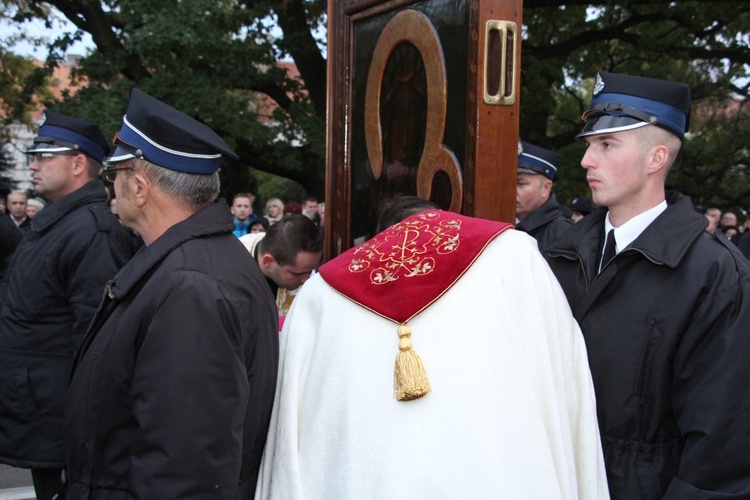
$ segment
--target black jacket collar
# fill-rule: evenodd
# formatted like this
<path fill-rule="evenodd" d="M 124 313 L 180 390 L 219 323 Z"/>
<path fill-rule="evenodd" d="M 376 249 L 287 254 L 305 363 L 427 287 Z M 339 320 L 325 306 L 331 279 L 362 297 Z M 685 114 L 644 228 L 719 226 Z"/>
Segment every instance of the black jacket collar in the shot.
<path fill-rule="evenodd" d="M 696 212 L 690 199 L 677 192 L 668 191 L 665 196 L 669 207 L 638 236 L 625 251 L 637 251 L 653 262 L 673 268 L 677 266 L 694 241 L 702 235 L 708 224 L 707 218 Z M 577 223 L 552 246 L 548 250 L 549 256 L 561 255 L 578 256 L 588 263 L 597 261 L 604 221 L 607 211 L 607 207 L 599 207 L 594 212 Z"/>
<path fill-rule="evenodd" d="M 530 232 L 546 224 L 559 217 L 565 217 L 562 211 L 553 192 L 550 196 L 546 202 L 536 210 L 530 214 L 522 221 L 517 225 L 517 229 L 528 232 Z"/>
<path fill-rule="evenodd" d="M 108 287 L 111 298 L 123 299 L 139 282 L 146 275 L 167 255 L 182 244 L 190 240 L 208 236 L 224 234 L 231 234 L 234 229 L 232 214 L 224 199 L 215 202 L 205 207 L 181 222 L 172 226 L 163 234 L 148 246 L 141 249 L 117 274 Z"/>
<path fill-rule="evenodd" d="M 54 202 L 49 204 L 34 217 L 31 222 L 31 230 L 34 232 L 41 232 L 53 225 L 68 214 L 82 206 L 94 203 L 105 203 L 107 199 L 107 195 L 102 180 L 92 180 L 80 188 Z"/>

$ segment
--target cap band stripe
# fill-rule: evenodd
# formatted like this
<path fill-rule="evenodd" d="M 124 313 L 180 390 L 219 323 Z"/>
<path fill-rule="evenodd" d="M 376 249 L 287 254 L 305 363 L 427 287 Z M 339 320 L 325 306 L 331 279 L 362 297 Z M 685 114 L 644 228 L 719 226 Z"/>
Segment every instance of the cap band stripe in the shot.
<path fill-rule="evenodd" d="M 524 163 L 528 164 L 531 166 L 540 166 L 546 170 L 550 167 L 555 173 L 557 169 L 554 165 L 547 161 L 539 157 L 523 152 L 519 157 L 519 166 Z"/>
<path fill-rule="evenodd" d="M 140 149 L 147 160 L 162 167 L 187 173 L 204 174 L 217 170 L 221 154 L 203 155 L 177 151 L 162 146 L 156 143 L 130 124 L 126 115 L 123 119 L 123 125 L 118 138 L 133 147 Z M 113 158 L 108 161 L 118 161 Z"/>
<path fill-rule="evenodd" d="M 619 104 L 631 107 L 644 112 L 654 117 L 657 121 L 652 124 L 668 129 L 680 137 L 684 137 L 687 118 L 684 112 L 677 108 L 668 104 L 661 102 L 625 94 L 611 93 L 606 92 L 592 98 L 591 105 L 591 109 L 606 103 L 612 103 L 613 109 Z M 615 116 L 634 116 L 625 110 L 607 109 L 603 109 L 600 114 Z M 597 112 L 594 110 L 591 114 L 590 118 L 595 118 Z M 635 116 L 636 119 L 642 120 L 642 117 Z"/>
<path fill-rule="evenodd" d="M 135 127 L 127 120 L 127 116 L 123 116 L 123 121 L 125 126 L 120 133 L 125 141 L 128 142 L 128 136 L 130 135 L 125 133 L 129 130 L 135 132 L 139 136 L 153 146 L 167 153 L 189 158 L 208 159 L 220 158 L 221 154 L 206 155 L 190 153 L 174 150 L 161 145 L 152 140 Z"/>
<path fill-rule="evenodd" d="M 47 136 L 73 144 L 78 145 L 83 152 L 100 162 L 101 162 L 106 152 L 102 147 L 85 136 L 65 128 L 47 124 L 43 124 L 40 128 L 38 136 Z M 68 147 L 58 151 L 67 151 L 73 149 Z M 50 151 L 50 148 L 45 148 L 46 151 Z M 28 152 L 36 152 L 30 150 Z"/>

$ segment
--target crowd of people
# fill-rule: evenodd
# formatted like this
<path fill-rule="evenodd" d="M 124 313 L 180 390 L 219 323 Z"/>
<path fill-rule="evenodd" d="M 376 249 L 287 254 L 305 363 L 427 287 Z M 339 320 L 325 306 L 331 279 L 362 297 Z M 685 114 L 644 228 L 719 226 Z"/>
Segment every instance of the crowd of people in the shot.
<path fill-rule="evenodd" d="M 587 145 L 581 163 L 592 193 L 560 206 L 552 190 L 562 159 L 559 154 L 524 141 L 519 144 L 516 225 L 441 211 L 430 201 L 409 195 L 385 203 L 374 238 L 322 263 L 325 204 L 313 197 L 286 203 L 272 196 L 261 211 L 254 193 L 245 190 L 226 202 L 219 197 L 219 159 L 238 156 L 212 129 L 138 89 L 134 89 L 112 149 L 96 123 L 48 111 L 28 156 L 40 207 L 35 213 L 26 193 L 10 192 L 0 222 L 0 360 L 0 462 L 31 470 L 37 499 L 232 498 L 236 499 L 461 498 L 659 499 L 750 498 L 750 363 L 750 263 L 740 250 L 750 237 L 731 213 L 695 208 L 688 198 L 664 187 L 691 120 L 690 90 L 682 83 L 600 72 L 578 138 Z"/>

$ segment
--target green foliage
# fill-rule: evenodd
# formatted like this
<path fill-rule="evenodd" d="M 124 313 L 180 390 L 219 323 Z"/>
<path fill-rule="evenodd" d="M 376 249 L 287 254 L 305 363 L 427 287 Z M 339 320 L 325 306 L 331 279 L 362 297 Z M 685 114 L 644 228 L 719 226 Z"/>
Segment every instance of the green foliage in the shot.
<path fill-rule="evenodd" d="M 696 203 L 713 205 L 723 208 L 747 206 L 750 186 L 747 163 L 750 128 L 746 106 L 736 107 L 730 98 L 747 99 L 750 64 L 750 4 L 742 1 L 654 1 L 623 0 L 596 3 L 571 1 L 560 3 L 543 0 L 527 0 L 524 5 L 525 36 L 523 51 L 523 76 L 520 135 L 530 141 L 560 151 L 565 159 L 554 187 L 560 201 L 568 204 L 576 195 L 589 193 L 584 171 L 580 166 L 584 148 L 573 139 L 582 126 L 580 117 L 589 100 L 593 77 L 600 70 L 682 81 L 691 85 L 694 108 L 691 132 L 668 179 L 668 187 L 677 189 L 692 197 Z M 711 119 L 704 118 L 708 109 L 718 111 Z"/>
<path fill-rule="evenodd" d="M 223 195 L 253 188 L 262 200 L 274 195 L 289 201 L 308 193 L 324 197 L 326 80 L 324 33 L 327 0 L 48 0 L 5 0 L 3 17 L 17 24 L 35 17 L 53 26 L 55 11 L 68 18 L 79 30 L 49 43 L 52 52 L 44 68 L 22 70 L 7 63 L 7 52 L 0 52 L 3 63 L 0 84 L 6 116 L 23 117 L 34 95 L 47 106 L 98 121 L 111 136 L 119 127 L 131 86 L 136 86 L 213 127 L 238 153 L 242 160 L 222 164 Z M 746 99 L 750 85 L 750 3 L 742 0 L 624 0 L 599 2 L 526 0 L 524 4 L 524 31 L 520 135 L 530 142 L 561 151 L 566 157 L 555 186 L 560 201 L 567 203 L 576 195 L 589 193 L 580 163 L 584 148 L 575 139 L 597 70 L 604 70 L 684 81 L 691 85 L 695 106 L 692 131 L 669 178 L 670 187 L 678 188 L 699 202 L 726 208 L 748 205 L 747 159 L 750 129 L 744 104 L 736 108 L 742 112 L 699 116 L 699 109 L 727 110 L 731 99 Z M 68 46 L 84 32 L 90 33 L 97 48 L 83 58 L 75 76 L 87 79 L 88 87 L 58 102 L 38 90 Z M 295 79 L 279 62 L 292 60 L 301 75 Z M 3 39 L 0 49 L 11 41 Z"/>
<path fill-rule="evenodd" d="M 31 121 L 30 113 L 35 107 L 33 97 L 42 98 L 51 96 L 49 89 L 49 81 L 45 71 L 34 65 L 33 61 L 8 52 L 0 45 L 0 111 L 5 123 L 18 122 L 30 125 Z"/>

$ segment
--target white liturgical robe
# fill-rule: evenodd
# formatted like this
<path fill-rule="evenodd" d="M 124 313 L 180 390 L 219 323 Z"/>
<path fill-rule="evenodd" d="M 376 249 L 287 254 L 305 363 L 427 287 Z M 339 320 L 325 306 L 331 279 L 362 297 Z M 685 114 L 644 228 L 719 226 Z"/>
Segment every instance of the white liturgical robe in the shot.
<path fill-rule="evenodd" d="M 530 236 L 509 229 L 493 239 L 465 274 L 439 299 L 408 322 L 414 351 L 421 357 L 433 391 L 414 401 L 396 401 L 393 392 L 394 362 L 398 349 L 397 324 L 355 303 L 331 288 L 319 274 L 312 277 L 299 292 L 281 333 L 281 355 L 275 404 L 255 499 L 293 500 L 298 499 L 585 499 L 608 498 L 593 392 L 584 341 L 561 289 Z"/>

